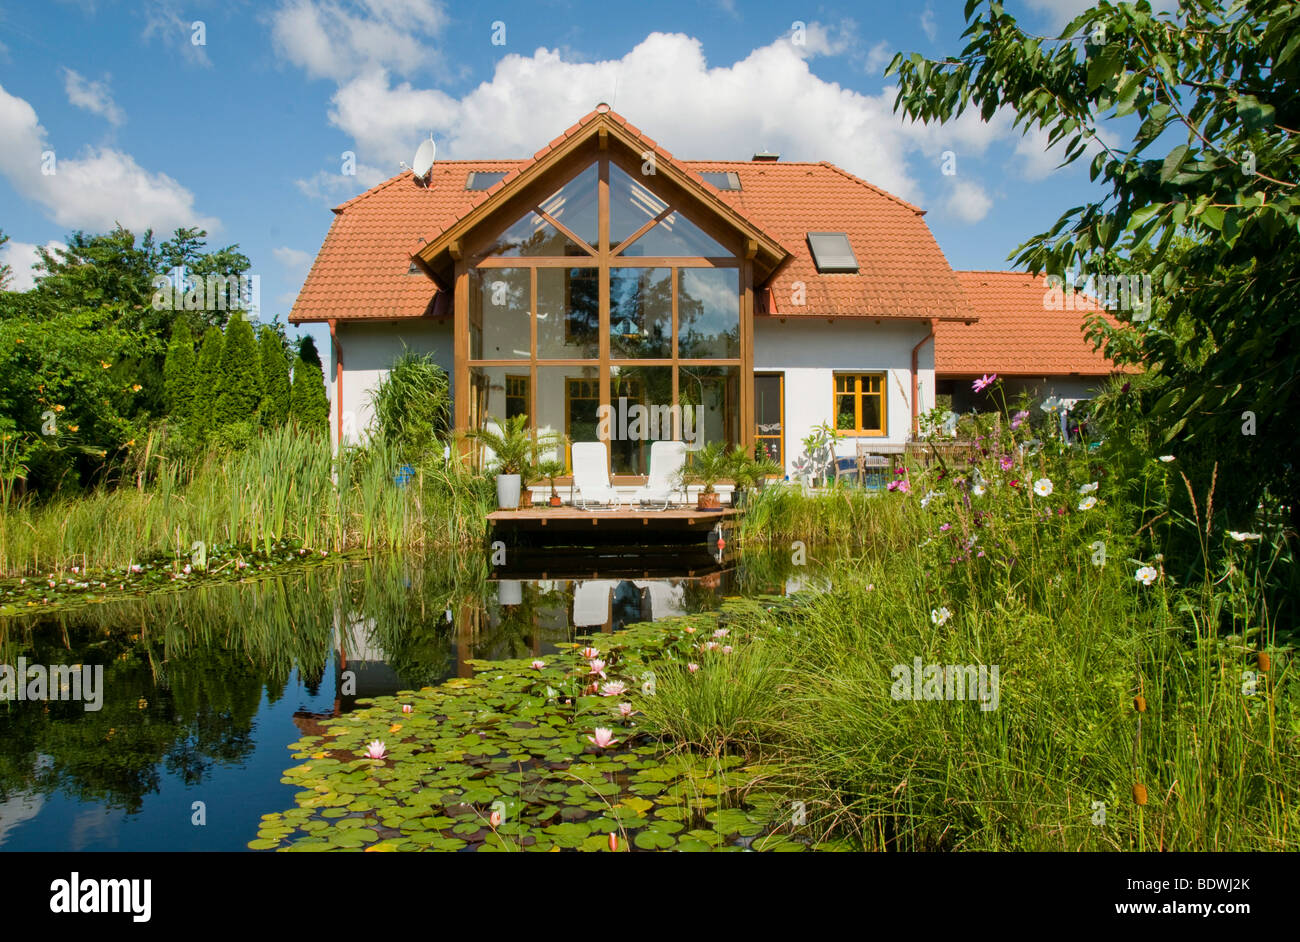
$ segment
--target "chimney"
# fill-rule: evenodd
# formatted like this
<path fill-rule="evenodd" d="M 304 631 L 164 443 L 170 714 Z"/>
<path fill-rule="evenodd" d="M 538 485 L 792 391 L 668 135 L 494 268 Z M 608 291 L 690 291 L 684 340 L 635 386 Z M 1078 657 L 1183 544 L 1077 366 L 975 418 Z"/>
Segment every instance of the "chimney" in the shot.
<path fill-rule="evenodd" d="M 780 154 L 764 150 L 753 154 L 752 159 L 753 162 L 777 162 L 780 158 Z"/>

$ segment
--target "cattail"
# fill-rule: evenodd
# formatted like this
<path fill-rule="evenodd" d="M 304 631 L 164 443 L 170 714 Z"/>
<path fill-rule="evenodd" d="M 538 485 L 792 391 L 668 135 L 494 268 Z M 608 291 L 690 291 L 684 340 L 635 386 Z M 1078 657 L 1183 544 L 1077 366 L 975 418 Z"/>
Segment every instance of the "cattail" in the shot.
<path fill-rule="evenodd" d="M 1133 796 L 1136 804 L 1144 807 L 1147 803 L 1147 790 L 1144 784 L 1137 783 L 1133 787 Z"/>
<path fill-rule="evenodd" d="M 1146 702 L 1144 697 L 1140 695 L 1136 695 L 1133 702 L 1135 712 L 1142 713 L 1146 712 Z"/>
<path fill-rule="evenodd" d="M 1263 650 L 1258 653 L 1258 666 L 1261 671 L 1269 672 L 1271 665 L 1271 660 L 1269 654 Z"/>

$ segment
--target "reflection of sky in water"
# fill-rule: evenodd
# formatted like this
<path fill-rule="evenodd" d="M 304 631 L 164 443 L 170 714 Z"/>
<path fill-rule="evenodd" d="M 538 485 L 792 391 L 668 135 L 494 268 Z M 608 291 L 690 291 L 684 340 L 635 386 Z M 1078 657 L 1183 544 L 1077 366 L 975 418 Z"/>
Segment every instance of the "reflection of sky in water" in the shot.
<path fill-rule="evenodd" d="M 202 588 L 140 601 L 105 604 L 55 617 L 0 620 L 0 662 L 105 663 L 104 706 L 97 714 L 71 704 L 0 704 L 0 850 L 242 850 L 255 835 L 259 816 L 292 806 L 296 788 L 280 781 L 292 758 L 286 746 L 313 732 L 319 719 L 352 709 L 357 698 L 379 696 L 473 673 L 468 658 L 525 658 L 552 654 L 578 635 L 617 631 L 630 623 L 716 609 L 725 595 L 783 592 L 792 574 L 785 554 L 754 564 L 743 559 L 691 572 L 692 577 L 616 572 L 587 578 L 489 579 L 485 570 L 449 575 L 397 561 L 371 561 L 243 584 Z M 193 825 L 195 801 L 205 804 L 206 826 Z"/>

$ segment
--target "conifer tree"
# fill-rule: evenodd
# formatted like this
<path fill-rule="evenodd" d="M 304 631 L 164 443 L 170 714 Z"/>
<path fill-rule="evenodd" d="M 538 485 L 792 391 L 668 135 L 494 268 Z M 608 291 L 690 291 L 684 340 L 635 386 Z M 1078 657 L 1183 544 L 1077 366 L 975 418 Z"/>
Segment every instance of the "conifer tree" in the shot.
<path fill-rule="evenodd" d="M 257 344 L 252 328 L 240 310 L 236 310 L 227 324 L 217 383 L 217 393 L 212 422 L 214 429 L 240 422 L 254 422 L 262 397 L 262 383 Z"/>
<path fill-rule="evenodd" d="M 169 416 L 180 423 L 191 419 L 195 410 L 196 385 L 198 380 L 198 363 L 193 336 L 187 320 L 179 319 L 172 333 L 164 364 L 164 391 L 165 403 Z"/>
<path fill-rule="evenodd" d="M 263 392 L 260 409 L 263 426 L 278 427 L 286 421 L 289 413 L 290 399 L 289 365 L 283 344 L 275 331 L 265 326 L 259 329 L 259 353 Z"/>
<path fill-rule="evenodd" d="M 194 394 L 194 405 L 191 417 L 202 431 L 206 432 L 211 426 L 216 401 L 218 380 L 224 345 L 224 339 L 221 329 L 211 325 L 204 334 L 198 358 L 197 379 Z"/>
<path fill-rule="evenodd" d="M 329 431 L 329 404 L 325 389 L 323 372 L 318 365 L 307 363 L 300 358 L 294 364 L 291 394 L 291 413 L 303 429 L 315 434 L 327 435 Z"/>

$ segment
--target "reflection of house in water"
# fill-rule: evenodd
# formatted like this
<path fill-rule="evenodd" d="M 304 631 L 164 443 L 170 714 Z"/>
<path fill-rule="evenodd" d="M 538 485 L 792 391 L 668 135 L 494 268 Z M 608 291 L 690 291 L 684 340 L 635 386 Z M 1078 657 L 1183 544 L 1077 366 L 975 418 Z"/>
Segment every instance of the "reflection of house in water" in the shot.
<path fill-rule="evenodd" d="M 350 614 L 339 613 L 336 617 L 334 643 L 338 658 L 339 689 L 345 700 L 373 697 L 390 694 L 401 688 L 402 683 L 398 675 L 386 662 L 386 655 L 375 641 L 375 622 L 373 618 L 358 619 Z M 342 680 L 349 671 L 355 680 L 355 687 L 342 687 Z"/>
<path fill-rule="evenodd" d="M 613 632 L 635 622 L 652 621 L 686 613 L 684 580 L 618 580 L 594 579 L 575 582 L 572 624 L 576 629 Z"/>

